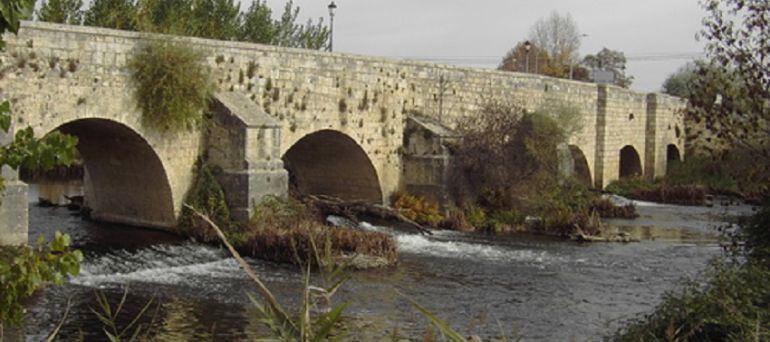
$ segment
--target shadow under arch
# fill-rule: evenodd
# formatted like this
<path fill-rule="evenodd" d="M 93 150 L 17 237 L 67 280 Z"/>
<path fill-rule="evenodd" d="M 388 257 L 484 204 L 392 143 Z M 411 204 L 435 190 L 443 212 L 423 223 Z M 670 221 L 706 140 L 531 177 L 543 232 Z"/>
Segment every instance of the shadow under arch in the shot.
<path fill-rule="evenodd" d="M 579 183 L 584 185 L 589 188 L 593 188 L 592 177 L 590 171 L 589 165 L 586 157 L 582 150 L 577 146 L 573 145 L 569 145 L 569 149 L 572 159 L 572 175 Z"/>
<path fill-rule="evenodd" d="M 78 137 L 77 149 L 83 159 L 84 169 L 84 205 L 91 209 L 91 218 L 95 220 L 145 227 L 162 228 L 169 228 L 176 225 L 172 193 L 165 168 L 156 152 L 142 136 L 131 128 L 121 123 L 106 119 L 89 118 L 74 120 L 61 125 L 54 130 Z"/>
<path fill-rule="evenodd" d="M 674 144 L 669 144 L 668 146 L 667 144 L 666 157 L 667 162 L 666 165 L 666 171 L 670 170 L 673 166 L 682 161 L 680 152 L 678 147 Z"/>
<path fill-rule="evenodd" d="M 290 187 L 303 194 L 326 195 L 338 197 L 347 200 L 361 200 L 371 203 L 382 203 L 383 198 L 378 176 L 373 164 L 362 148 L 351 138 L 345 134 L 335 130 L 322 130 L 306 135 L 289 148 L 282 158 L 286 169 L 289 174 Z"/>
<path fill-rule="evenodd" d="M 637 151 L 634 147 L 630 145 L 625 145 L 620 151 L 619 174 L 619 178 L 626 178 L 638 176 L 642 176 L 642 169 L 641 160 L 639 155 Z"/>

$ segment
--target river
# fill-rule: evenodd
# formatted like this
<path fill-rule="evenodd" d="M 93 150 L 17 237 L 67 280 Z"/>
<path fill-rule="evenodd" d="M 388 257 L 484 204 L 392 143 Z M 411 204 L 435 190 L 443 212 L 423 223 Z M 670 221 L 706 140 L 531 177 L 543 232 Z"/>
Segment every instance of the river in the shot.
<path fill-rule="evenodd" d="M 446 320 L 464 334 L 495 338 L 503 331 L 509 336 L 519 336 L 526 340 L 596 340 L 615 330 L 626 320 L 651 309 L 659 302 L 661 294 L 676 287 L 680 279 L 697 276 L 706 266 L 711 258 L 720 254 L 714 227 L 723 224 L 722 214 L 751 213 L 751 208 L 745 206 L 685 207 L 638 202 L 640 220 L 611 220 L 612 224 L 643 238 L 639 243 L 594 243 L 584 244 L 526 235 L 500 236 L 439 231 L 433 236 L 394 234 L 400 254 L 399 266 L 381 270 L 355 272 L 335 298 L 336 303 L 349 302 L 345 318 L 351 328 L 346 337 L 350 340 L 389 340 L 393 334 L 410 339 L 420 339 L 429 323 L 403 297 L 412 298 Z M 24 329 L 28 340 L 39 340 L 55 328 L 70 301 L 72 307 L 59 335 L 67 339 L 83 336 L 86 340 L 103 340 L 102 326 L 90 309 L 96 307 L 95 292 L 102 292 L 116 304 L 128 287 L 128 295 L 121 322 L 126 325 L 146 302 L 154 301 L 142 320 L 145 325 L 151 324 L 151 339 L 160 341 L 201 340 L 231 341 L 253 338 L 264 332 L 246 295 L 256 291 L 234 261 L 221 249 L 203 245 L 163 232 L 85 221 L 63 208 L 43 208 L 30 203 L 30 239 L 59 230 L 72 236 L 74 245 L 86 254 L 81 273 L 62 286 L 45 288 L 31 300 Z M 303 279 L 302 272 L 294 267 L 249 259 L 251 265 L 282 302 L 291 307 L 297 306 Z M 29 198 L 37 198 L 38 188 L 32 185 Z M 370 229 L 389 230 L 384 227 L 364 226 Z"/>

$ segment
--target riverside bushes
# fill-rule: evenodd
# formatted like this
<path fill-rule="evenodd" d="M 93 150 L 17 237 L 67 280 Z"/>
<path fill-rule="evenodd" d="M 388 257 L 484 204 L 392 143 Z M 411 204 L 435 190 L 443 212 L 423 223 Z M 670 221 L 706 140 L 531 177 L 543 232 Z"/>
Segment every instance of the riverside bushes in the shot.
<path fill-rule="evenodd" d="M 519 106 L 493 103 L 484 107 L 479 114 L 460 122 L 457 127 L 463 138 L 453 149 L 455 164 L 453 172 L 454 195 L 464 215 L 455 214 L 441 226 L 454 226 L 461 229 L 468 225 L 480 230 L 495 232 L 525 230 L 554 235 L 567 236 L 579 233 L 598 234 L 601 228 L 596 212 L 609 216 L 621 215 L 629 218 L 636 213 L 633 207 L 610 211 L 608 202 L 597 208 L 592 205 L 598 196 L 576 181 L 560 174 L 560 150 L 567 146 L 567 137 L 578 128 L 578 112 L 564 107 L 548 113 L 540 111 L 528 112 Z M 467 225 L 460 222 L 461 217 L 467 219 Z"/>
<path fill-rule="evenodd" d="M 208 105 L 214 86 L 211 80 L 209 68 L 205 65 L 203 55 L 189 47 L 168 41 L 153 41 L 142 44 L 128 62 L 128 66 L 135 89 L 135 98 L 146 122 L 157 127 L 177 129 L 184 127 L 194 127 L 201 122 L 202 112 Z"/>
<path fill-rule="evenodd" d="M 636 319 L 615 334 L 611 339 L 619 341 L 770 341 L 770 289 L 767 285 L 770 277 L 770 203 L 766 203 L 763 209 L 742 225 L 738 233 L 734 235 L 735 241 L 729 258 L 716 259 L 707 271 L 703 282 L 688 282 L 679 290 L 667 293 L 661 302 L 652 313 Z"/>

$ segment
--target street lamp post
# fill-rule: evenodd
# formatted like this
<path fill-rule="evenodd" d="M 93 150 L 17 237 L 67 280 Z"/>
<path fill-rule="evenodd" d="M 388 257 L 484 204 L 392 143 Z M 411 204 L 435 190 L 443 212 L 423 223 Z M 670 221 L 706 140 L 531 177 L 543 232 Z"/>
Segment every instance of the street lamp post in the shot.
<path fill-rule="evenodd" d="M 330 30 L 329 43 L 329 47 L 328 49 L 331 53 L 333 50 L 333 45 L 334 25 L 334 21 L 335 11 L 337 7 L 337 6 L 333 0 L 328 6 L 329 13 L 330 19 Z"/>
<path fill-rule="evenodd" d="M 527 40 L 524 44 L 525 49 L 526 53 L 526 64 L 525 62 L 526 68 L 526 72 L 528 73 L 530 72 L 529 68 L 529 64 L 531 47 L 531 43 L 528 41 Z"/>

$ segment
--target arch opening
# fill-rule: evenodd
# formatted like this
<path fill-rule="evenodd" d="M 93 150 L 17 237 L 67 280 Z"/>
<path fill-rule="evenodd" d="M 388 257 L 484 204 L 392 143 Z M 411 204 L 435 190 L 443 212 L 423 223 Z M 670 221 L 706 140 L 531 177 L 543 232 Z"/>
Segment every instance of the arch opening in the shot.
<path fill-rule="evenodd" d="M 592 187 L 592 179 L 589 166 L 587 159 L 584 154 L 580 148 L 574 145 L 569 145 L 569 148 L 572 159 L 572 177 L 580 183 L 588 187 Z"/>
<path fill-rule="evenodd" d="M 634 147 L 630 145 L 627 145 L 620 150 L 619 177 L 622 178 L 626 178 L 638 176 L 642 176 L 642 168 L 640 156 Z"/>
<path fill-rule="evenodd" d="M 332 130 L 322 130 L 305 136 L 293 145 L 283 156 L 284 165 L 289 174 L 290 187 L 301 194 L 325 195 L 337 197 L 347 200 L 361 200 L 372 203 L 381 203 L 383 198 L 377 174 L 372 162 L 360 146 L 352 139 L 343 133 Z"/>
<path fill-rule="evenodd" d="M 666 167 L 667 171 L 682 161 L 680 152 L 677 146 L 673 144 L 669 144 L 667 147 L 666 158 L 667 162 Z"/>
<path fill-rule="evenodd" d="M 158 155 L 145 139 L 132 129 L 120 123 L 111 120 L 90 118 L 71 121 L 60 126 L 54 130 L 78 137 L 77 149 L 83 164 L 82 182 L 83 206 L 94 220 L 145 227 L 168 228 L 176 225 L 172 193 L 165 169 Z"/>

